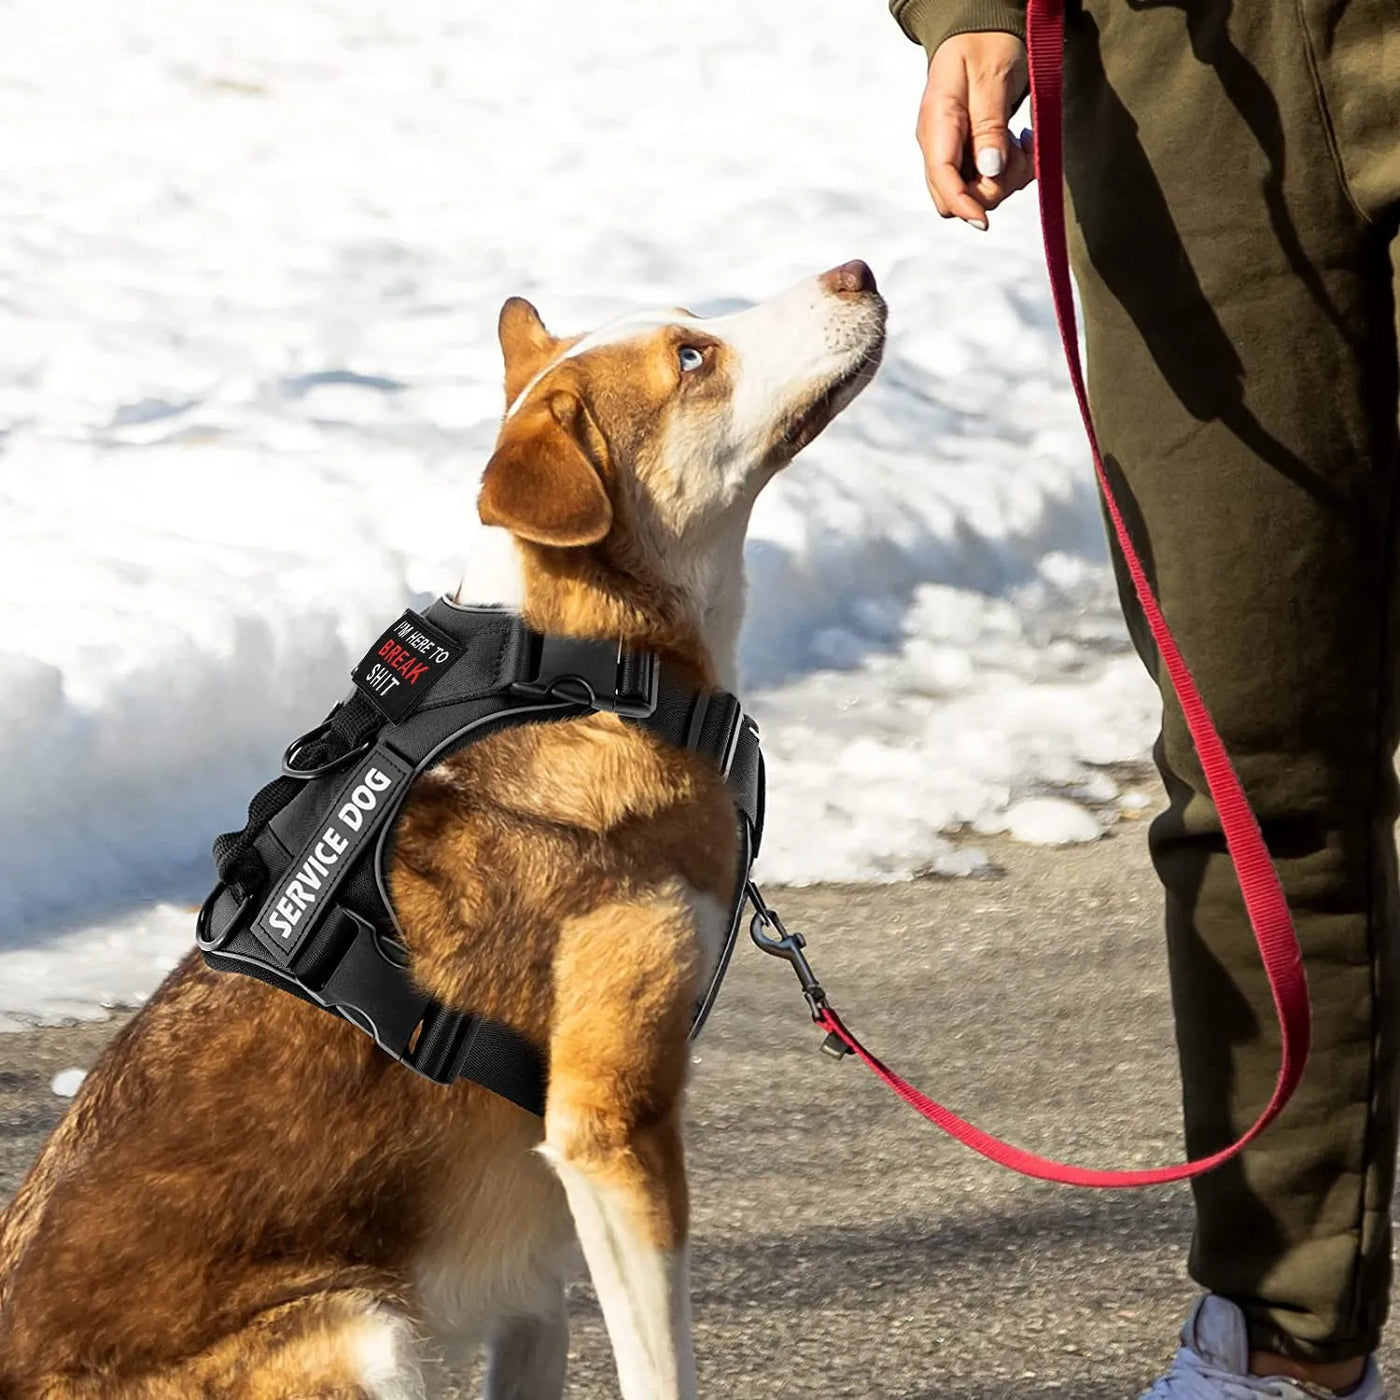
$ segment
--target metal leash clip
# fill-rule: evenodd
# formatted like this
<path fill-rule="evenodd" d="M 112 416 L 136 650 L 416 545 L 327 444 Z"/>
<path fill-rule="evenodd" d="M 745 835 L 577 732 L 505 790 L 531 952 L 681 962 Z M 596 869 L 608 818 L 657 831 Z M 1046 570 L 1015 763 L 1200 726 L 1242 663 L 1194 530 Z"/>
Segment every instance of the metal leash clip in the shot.
<path fill-rule="evenodd" d="M 793 968 L 809 1006 L 814 1021 L 821 1022 L 829 1008 L 826 995 L 803 951 L 806 945 L 802 933 L 788 930 L 776 910 L 770 907 L 755 883 L 751 880 L 747 886 L 747 897 L 755 912 L 750 924 L 750 938 L 762 951 L 787 961 Z M 821 1050 L 839 1060 L 850 1053 L 849 1047 L 833 1031 L 824 1038 Z"/>

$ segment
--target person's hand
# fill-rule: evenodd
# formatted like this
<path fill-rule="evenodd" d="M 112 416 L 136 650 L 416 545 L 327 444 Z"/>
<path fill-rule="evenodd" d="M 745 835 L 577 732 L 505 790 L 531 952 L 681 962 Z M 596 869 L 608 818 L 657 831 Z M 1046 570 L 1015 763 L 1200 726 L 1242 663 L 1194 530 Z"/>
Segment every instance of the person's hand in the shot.
<path fill-rule="evenodd" d="M 929 65 L 927 83 L 920 106 L 916 134 L 924 158 L 926 182 L 940 216 L 960 218 L 985 231 L 988 211 L 1034 180 L 1030 131 L 1017 138 L 1009 131 L 1008 122 L 1026 87 L 1027 63 L 1025 46 L 1017 37 L 997 31 L 957 34 L 939 45 Z"/>

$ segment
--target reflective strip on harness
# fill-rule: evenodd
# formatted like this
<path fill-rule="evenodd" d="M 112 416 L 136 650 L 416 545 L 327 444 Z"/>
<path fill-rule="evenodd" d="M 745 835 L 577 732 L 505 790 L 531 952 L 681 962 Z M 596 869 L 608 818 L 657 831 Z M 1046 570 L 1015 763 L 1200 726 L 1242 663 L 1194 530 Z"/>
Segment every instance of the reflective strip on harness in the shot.
<path fill-rule="evenodd" d="M 388 814 L 396 810 L 414 770 L 381 743 L 363 760 L 329 804 L 323 829 L 309 839 L 274 886 L 252 925 L 253 934 L 282 966 L 290 967 L 324 911 L 332 906 L 334 894 Z"/>

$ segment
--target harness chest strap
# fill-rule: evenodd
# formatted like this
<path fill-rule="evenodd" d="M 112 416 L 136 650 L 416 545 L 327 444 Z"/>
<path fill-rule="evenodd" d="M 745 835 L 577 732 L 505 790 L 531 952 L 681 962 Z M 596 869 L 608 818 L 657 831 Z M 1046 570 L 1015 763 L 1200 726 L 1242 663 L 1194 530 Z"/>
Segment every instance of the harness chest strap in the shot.
<path fill-rule="evenodd" d="M 716 996 L 737 932 L 747 877 L 763 824 L 763 772 L 757 729 L 731 694 L 687 691 L 668 683 L 654 654 L 625 652 L 616 644 L 539 636 L 504 609 L 460 606 L 443 598 L 421 616 L 408 611 L 385 631 L 353 673 L 357 687 L 322 724 L 288 746 L 282 776 L 253 797 L 246 827 L 215 842 L 220 881 L 201 911 L 196 939 L 210 967 L 252 975 L 349 1020 L 411 1069 L 442 1084 L 470 1078 L 535 1113 L 543 1112 L 548 1069 L 539 1050 L 503 1024 L 443 1007 L 411 982 L 386 880 L 395 817 L 416 776 L 461 747 L 507 726 L 563 720 L 604 710 L 711 761 L 725 777 L 737 809 L 738 870 L 728 934 L 710 983 L 697 1005 L 691 1034 L 697 1034 Z"/>

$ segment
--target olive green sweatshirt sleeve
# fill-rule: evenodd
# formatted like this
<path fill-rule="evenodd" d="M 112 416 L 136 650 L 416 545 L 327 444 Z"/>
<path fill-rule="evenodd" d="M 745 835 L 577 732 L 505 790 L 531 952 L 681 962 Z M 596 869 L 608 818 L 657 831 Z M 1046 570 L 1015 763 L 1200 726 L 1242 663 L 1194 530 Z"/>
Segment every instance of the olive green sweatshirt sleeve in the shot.
<path fill-rule="evenodd" d="M 909 38 L 922 45 L 930 58 L 943 40 L 958 34 L 982 31 L 1008 32 L 1024 40 L 1026 0 L 889 0 L 891 12 Z"/>

